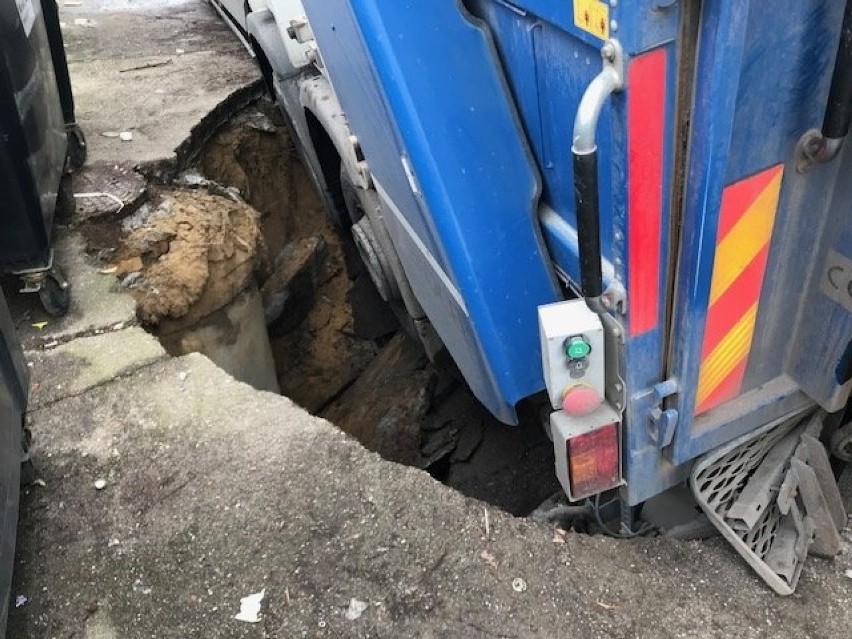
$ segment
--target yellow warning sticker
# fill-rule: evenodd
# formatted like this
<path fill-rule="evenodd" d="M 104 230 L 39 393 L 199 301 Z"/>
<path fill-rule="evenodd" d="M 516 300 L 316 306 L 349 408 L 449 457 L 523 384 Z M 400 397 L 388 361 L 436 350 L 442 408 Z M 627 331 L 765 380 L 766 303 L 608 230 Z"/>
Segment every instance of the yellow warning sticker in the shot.
<path fill-rule="evenodd" d="M 577 27 L 595 36 L 604 40 L 609 39 L 609 5 L 599 0 L 574 0 L 573 8 L 574 10 L 574 22 Z"/>

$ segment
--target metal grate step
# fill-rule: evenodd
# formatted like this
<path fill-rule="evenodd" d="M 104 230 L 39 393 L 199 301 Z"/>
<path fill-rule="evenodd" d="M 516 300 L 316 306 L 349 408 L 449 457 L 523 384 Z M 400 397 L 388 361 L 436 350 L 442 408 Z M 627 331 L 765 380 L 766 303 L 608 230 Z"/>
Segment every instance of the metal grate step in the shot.
<path fill-rule="evenodd" d="M 692 470 L 691 483 L 696 499 L 711 521 L 760 576 L 779 594 L 788 595 L 794 592 L 808 552 L 825 556 L 834 556 L 839 552 L 841 541 L 838 530 L 845 525 L 846 515 L 838 488 L 831 471 L 826 451 L 818 439 L 825 415 L 821 410 L 782 419 L 724 445 L 698 460 Z"/>

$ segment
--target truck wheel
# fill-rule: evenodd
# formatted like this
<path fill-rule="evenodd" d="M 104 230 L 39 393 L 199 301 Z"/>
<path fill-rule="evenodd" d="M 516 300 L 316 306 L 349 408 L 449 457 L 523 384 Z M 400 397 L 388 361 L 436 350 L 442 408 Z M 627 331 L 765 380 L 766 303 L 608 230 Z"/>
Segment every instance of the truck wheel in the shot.
<path fill-rule="evenodd" d="M 31 459 L 21 462 L 20 479 L 20 486 L 27 486 L 35 482 L 37 476 L 35 467 Z"/>
<path fill-rule="evenodd" d="M 844 462 L 848 463 L 852 462 L 852 421 L 847 424 L 839 428 L 831 437 L 830 447 L 833 455 Z"/>
<path fill-rule="evenodd" d="M 36 470 L 30 456 L 30 451 L 32 436 L 31 431 L 22 423 L 22 437 L 21 441 L 22 447 L 22 453 L 20 475 L 20 485 L 24 486 L 32 484 L 37 479 Z"/>
<path fill-rule="evenodd" d="M 350 178 L 345 167 L 341 162 L 340 179 L 341 190 L 347 213 L 350 219 L 352 237 L 362 262 L 380 295 L 385 302 L 398 299 L 400 295 L 399 288 L 390 263 L 376 234 L 372 213 L 379 208 L 378 194 L 372 189 L 363 189 L 355 185 Z"/>
<path fill-rule="evenodd" d="M 365 192 L 354 184 L 349 175 L 344 164 L 341 160 L 339 182 L 344 205 L 349 218 L 350 226 L 358 223 L 366 214 L 366 208 L 372 204 L 365 197 Z"/>

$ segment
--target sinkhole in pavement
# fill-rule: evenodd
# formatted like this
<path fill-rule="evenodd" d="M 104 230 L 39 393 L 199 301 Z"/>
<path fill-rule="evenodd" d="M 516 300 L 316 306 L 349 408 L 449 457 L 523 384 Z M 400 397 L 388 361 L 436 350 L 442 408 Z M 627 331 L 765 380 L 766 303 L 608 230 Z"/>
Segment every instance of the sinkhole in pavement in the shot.
<path fill-rule="evenodd" d="M 552 445 L 544 433 L 536 406 L 520 405 L 520 426 L 500 425 L 473 396 L 444 351 L 430 362 L 421 345 L 401 330 L 395 316 L 376 291 L 345 229 L 333 224 L 280 114 L 271 102 L 260 98 L 237 112 L 208 136 L 187 168 L 163 183 L 152 179 L 145 203 L 120 220 L 119 238 L 95 224 L 85 229 L 91 253 L 108 250 L 107 260 L 124 286 L 136 297 L 139 317 L 173 355 L 202 351 L 236 377 L 263 389 L 278 390 L 308 411 L 325 418 L 386 459 L 424 469 L 451 488 L 523 517 L 560 489 L 554 473 Z M 332 201 L 342 202 L 341 194 L 332 192 Z M 243 200 L 257 212 L 246 213 Z"/>
<path fill-rule="evenodd" d="M 276 375 L 282 393 L 312 413 L 322 416 L 389 460 L 419 467 L 465 494 L 493 504 L 517 515 L 526 515 L 559 489 L 553 470 L 552 445 L 543 432 L 535 406 L 521 406 L 521 426 L 505 426 L 493 418 L 473 396 L 444 353 L 430 363 L 421 346 L 400 329 L 395 317 L 379 296 L 345 232 L 332 223 L 281 117 L 270 103 L 261 100 L 240 113 L 215 133 L 201 151 L 198 167 L 202 175 L 220 184 L 235 187 L 262 216 L 262 231 L 272 272 L 261 286 L 265 308 L 276 304 L 274 284 L 289 283 L 288 298 L 278 318 L 267 324 Z"/>

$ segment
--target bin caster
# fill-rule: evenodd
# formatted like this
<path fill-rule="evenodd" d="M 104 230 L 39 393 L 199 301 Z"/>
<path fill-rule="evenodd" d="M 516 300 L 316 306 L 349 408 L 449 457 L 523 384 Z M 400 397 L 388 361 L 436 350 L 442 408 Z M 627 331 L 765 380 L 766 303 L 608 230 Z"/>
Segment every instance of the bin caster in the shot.
<path fill-rule="evenodd" d="M 53 255 L 51 250 L 49 265 L 45 268 L 34 269 L 15 272 L 21 279 L 23 284 L 20 293 L 37 293 L 44 309 L 51 316 L 60 317 L 66 314 L 70 307 L 70 285 L 61 268 L 53 263 Z"/>
<path fill-rule="evenodd" d="M 70 285 L 59 267 L 53 267 L 46 275 L 42 282 L 38 292 L 40 301 L 45 311 L 50 315 L 56 317 L 64 316 L 68 311 L 70 307 Z"/>
<path fill-rule="evenodd" d="M 68 143 L 68 150 L 67 154 L 68 160 L 68 168 L 72 171 L 82 168 L 86 161 L 87 157 L 87 145 L 84 133 L 77 123 L 66 124 L 66 128 Z"/>

